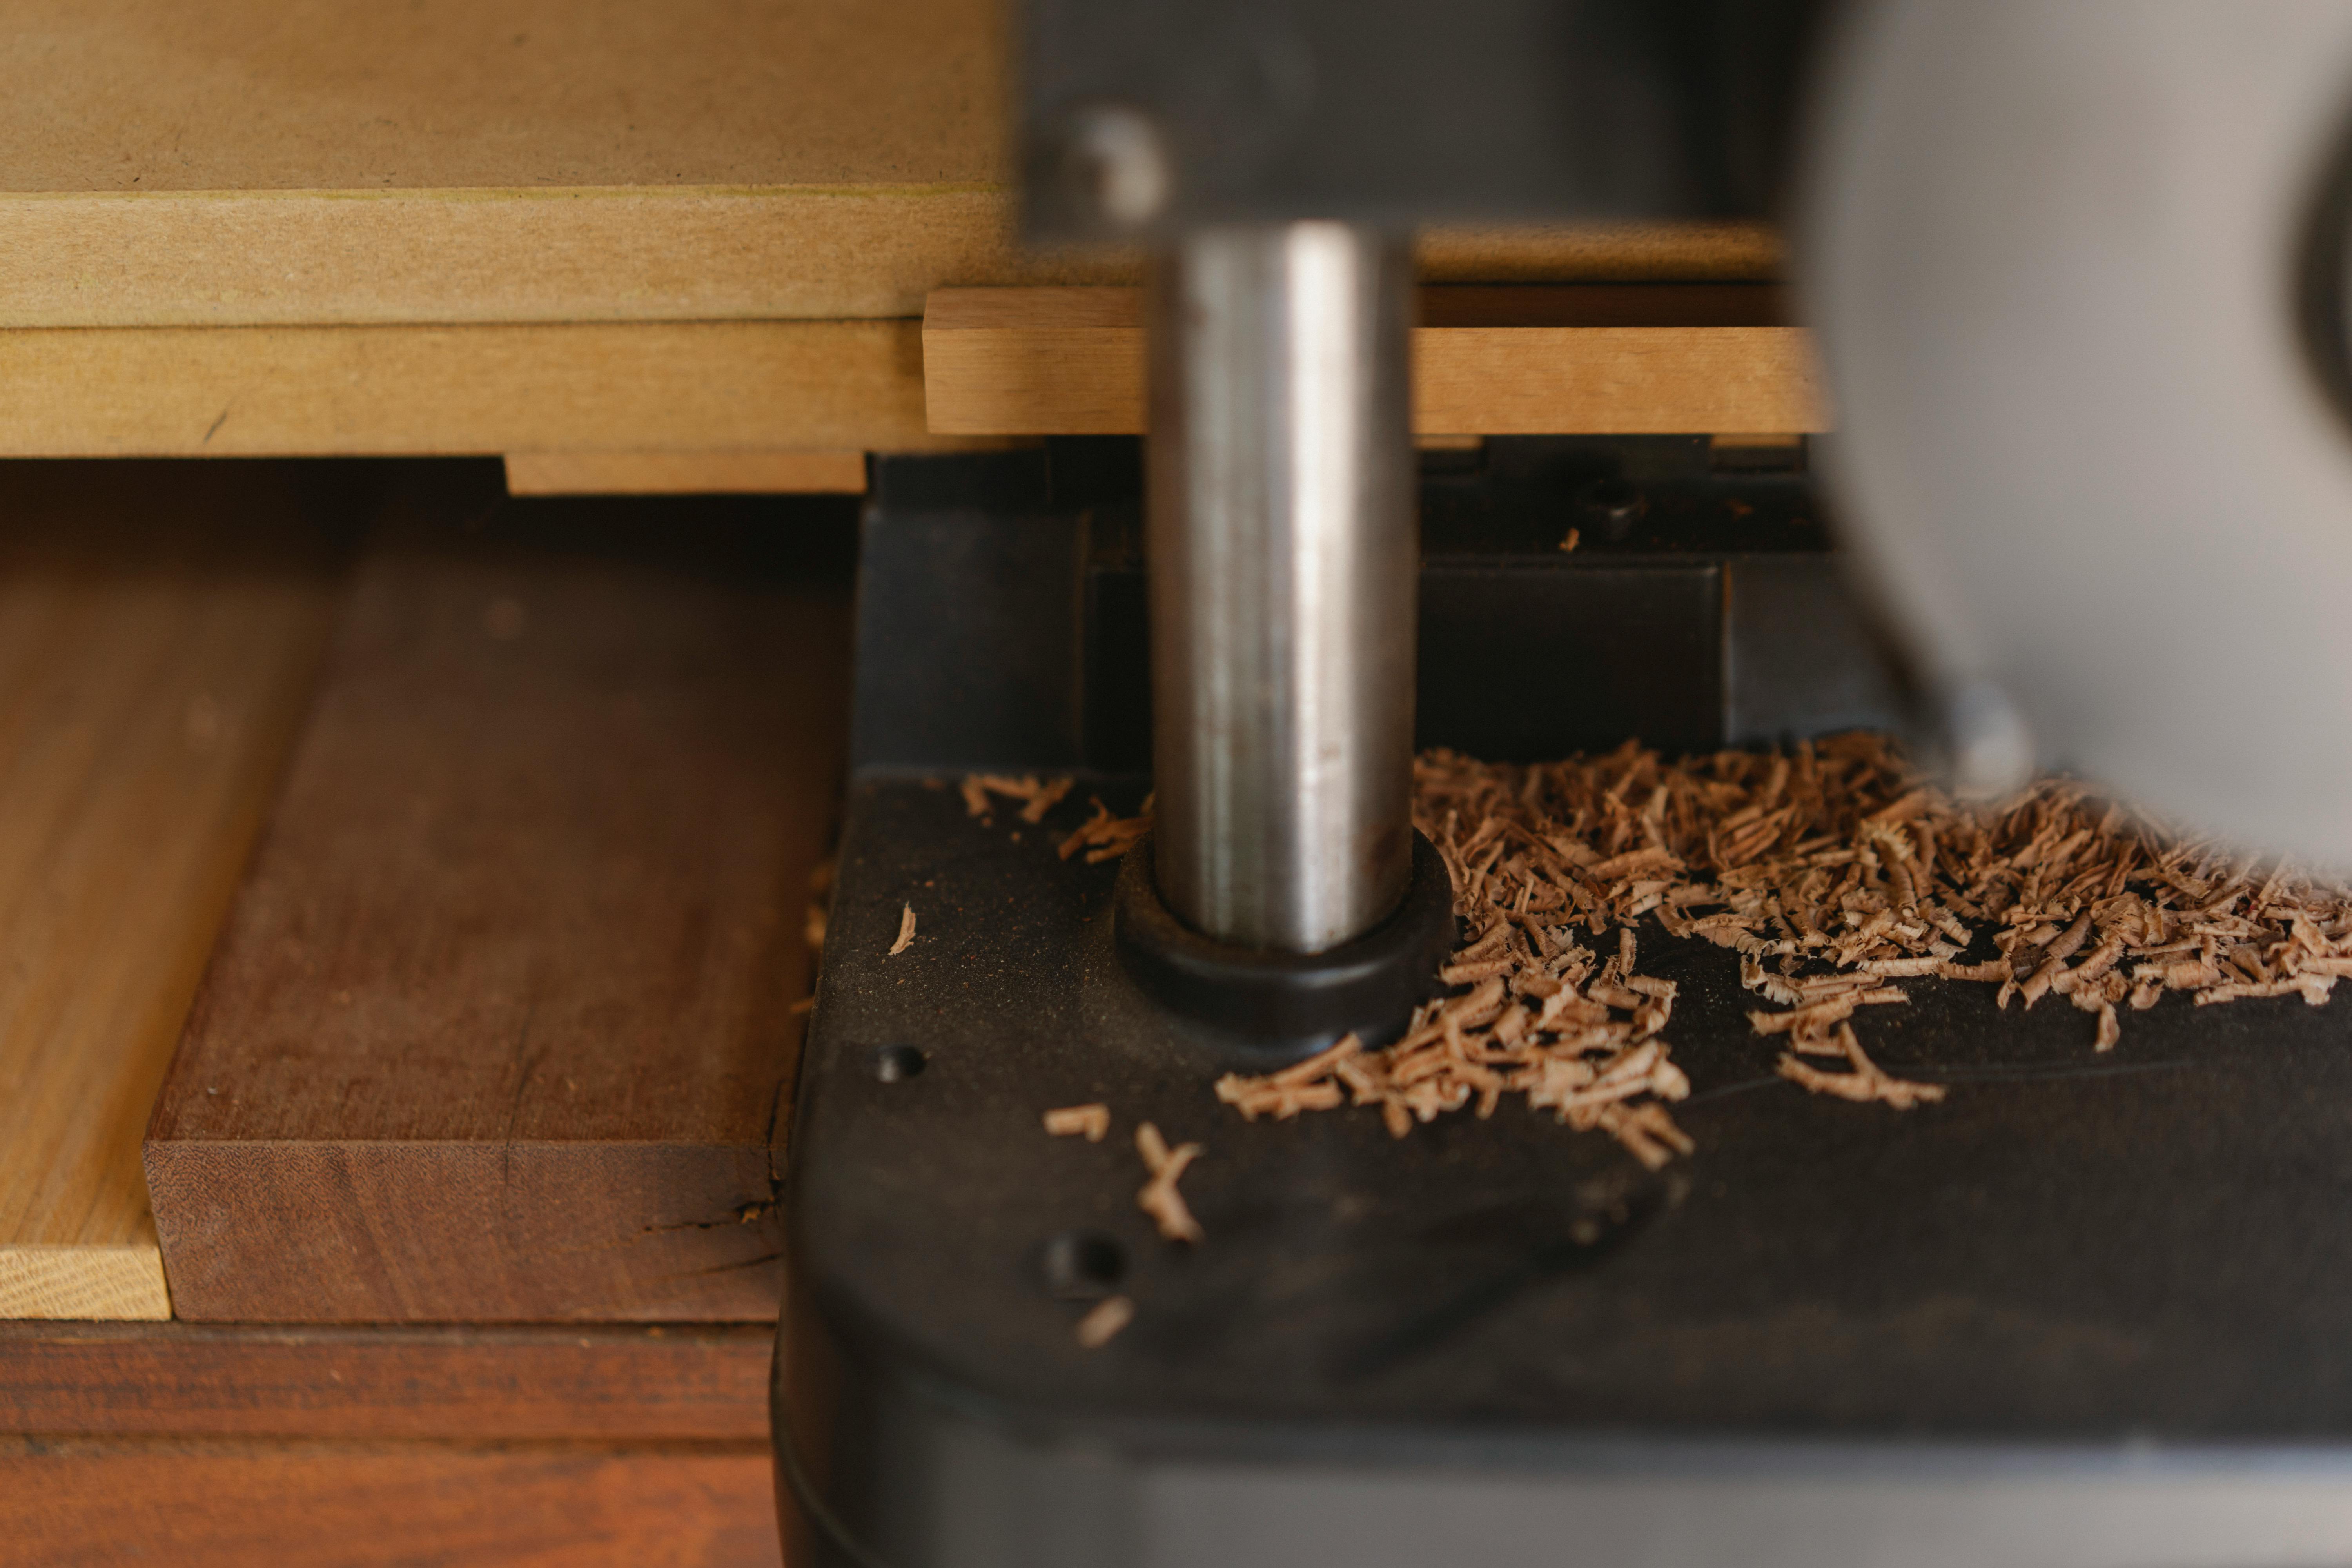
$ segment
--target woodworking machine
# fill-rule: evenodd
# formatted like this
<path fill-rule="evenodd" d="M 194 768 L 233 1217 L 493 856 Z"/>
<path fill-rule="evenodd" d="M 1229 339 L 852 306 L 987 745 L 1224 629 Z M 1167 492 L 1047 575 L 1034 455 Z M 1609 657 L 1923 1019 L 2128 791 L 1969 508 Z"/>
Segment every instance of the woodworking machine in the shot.
<path fill-rule="evenodd" d="M 1368 1112 L 1245 1124 L 1209 1094 L 1218 1074 L 1292 1061 L 1349 1030 L 1391 1038 L 1455 937 L 1445 870 L 1408 818 L 1415 747 L 1531 761 L 1642 740 L 1671 752 L 1778 743 L 1858 726 L 1903 730 L 1959 790 L 2000 791 L 2055 764 L 2247 844 L 2352 864 L 2352 9 L 2337 0 L 1033 0 L 1023 25 L 1027 222 L 1036 241 L 1151 247 L 1150 437 L 876 464 L 863 534 L 853 774 L 827 947 L 797 1110 L 775 1426 L 790 1561 L 908 1568 L 1595 1563 L 2273 1564 L 2352 1559 L 2352 1044 L 2343 1009 L 2166 1009 L 2095 1064 L 2069 1017 L 1997 1016 L 1980 988 L 1925 991 L 1886 1037 L 1906 1069 L 1969 1086 L 1932 1115 L 1862 1117 L 1778 1085 L 1745 1035 L 1736 979 L 1711 949 L 1644 958 L 1683 988 L 1674 1025 L 1701 1155 L 1658 1173 L 1534 1113 L 1442 1120 L 1398 1142 Z M 1811 448 L 1688 436 L 1507 438 L 1415 455 L 1407 405 L 1413 225 L 1767 216 L 1785 221 L 1841 426 Z M 1205 1241 L 1167 1243 L 1137 1209 L 1129 1128 L 1146 1119 L 1207 1151 L 1184 1180 Z M 1078 781 L 1050 814 L 971 813 L 955 783 L 972 770 Z M 1091 807 L 1129 817 L 1150 795 L 1150 833 L 1122 862 L 1055 853 Z M 1040 1131 L 1047 1107 L 1107 1103 L 1120 1132 L 1099 1146 Z M 1072 1324 L 1114 1293 L 1137 1304 L 1124 1333 L 1087 1350 Z"/>

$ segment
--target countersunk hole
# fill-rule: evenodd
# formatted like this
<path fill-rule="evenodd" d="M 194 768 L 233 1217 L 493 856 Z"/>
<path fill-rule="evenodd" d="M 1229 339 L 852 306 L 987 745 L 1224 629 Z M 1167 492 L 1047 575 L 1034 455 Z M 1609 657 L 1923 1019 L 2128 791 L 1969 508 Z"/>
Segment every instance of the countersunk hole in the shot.
<path fill-rule="evenodd" d="M 1098 1232 L 1066 1231 L 1052 1237 L 1045 1245 L 1042 1259 L 1045 1277 L 1051 1293 L 1057 1298 L 1088 1300 L 1108 1296 L 1126 1275 L 1127 1259 L 1124 1248 L 1117 1239 Z"/>
<path fill-rule="evenodd" d="M 928 1062 L 927 1053 L 913 1045 L 895 1044 L 880 1047 L 872 1054 L 871 1061 L 876 1078 L 883 1083 L 898 1083 L 914 1079 L 923 1073 Z"/>

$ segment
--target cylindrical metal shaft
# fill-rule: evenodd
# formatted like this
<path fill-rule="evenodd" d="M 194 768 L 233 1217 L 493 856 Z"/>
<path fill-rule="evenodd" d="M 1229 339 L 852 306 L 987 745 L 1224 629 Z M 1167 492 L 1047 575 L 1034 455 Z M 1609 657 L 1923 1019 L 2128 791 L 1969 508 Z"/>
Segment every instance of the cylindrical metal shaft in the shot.
<path fill-rule="evenodd" d="M 1413 721 L 1417 521 L 1410 420 L 1410 278 L 1402 239 L 1339 222 L 1298 222 L 1194 231 L 1164 258 L 1156 282 L 1152 328 L 1148 560 L 1152 624 L 1156 873 L 1161 898 L 1181 919 L 1209 937 L 1251 947 L 1318 953 L 1373 928 L 1397 906 L 1411 877 L 1410 776 Z"/>

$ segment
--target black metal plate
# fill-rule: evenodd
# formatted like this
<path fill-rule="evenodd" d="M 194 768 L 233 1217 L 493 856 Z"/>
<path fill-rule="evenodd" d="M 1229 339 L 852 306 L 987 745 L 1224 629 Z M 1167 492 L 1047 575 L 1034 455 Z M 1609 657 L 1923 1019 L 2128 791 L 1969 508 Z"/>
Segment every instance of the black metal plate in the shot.
<path fill-rule="evenodd" d="M 1114 867 L 1060 861 L 1046 830 L 971 822 L 952 787 L 871 780 L 854 786 L 818 1012 L 803 1070 L 790 1223 L 796 1285 L 859 1358 L 911 1369 L 961 1406 L 1063 1437 L 1135 1424 L 1234 1435 L 1274 1426 L 1372 1427 L 1453 1441 L 1465 1432 L 1965 1436 L 2001 1439 L 2342 1439 L 2352 1428 L 2352 1011 L 2265 1002 L 2198 1010 L 2178 996 L 2128 1019 L 2122 1047 L 2095 1056 L 2089 1017 L 2057 1004 L 1997 1014 L 1990 986 L 1913 984 L 1914 1005 L 1866 1012 L 1864 1038 L 1891 1070 L 1952 1083 L 1948 1102 L 1907 1114 L 1813 1098 L 1771 1076 L 1772 1046 L 1749 1035 L 1730 954 L 1644 931 L 1642 969 L 1683 984 L 1670 1036 L 1697 1092 L 1676 1116 L 1701 1145 L 1697 1157 L 1653 1177 L 1607 1142 L 1507 1103 L 1489 1123 L 1454 1116 L 1393 1142 L 1369 1110 L 1250 1125 L 1212 1098 L 1212 1048 L 1150 1011 L 1119 977 L 1107 931 Z M 1086 1303 L 1055 1298 L 1040 1264 L 1052 1237 L 1098 1231 L 1121 1244 L 1136 1321 L 1104 1351 L 1082 1352 L 1070 1331 Z M 1183 1187 L 1209 1237 L 1198 1250 L 1160 1243 L 1131 1202 L 1143 1173 L 1129 1139 L 1139 1119 L 1207 1147 Z M 1118 1119 L 1102 1145 L 1044 1135 L 1043 1110 L 1099 1098 Z M 926 1054 L 920 1076 L 882 1082 L 874 1053 L 911 1045 Z M 915 945 L 887 958 L 904 900 L 919 912 Z M 1122 810 L 1140 793 L 1133 784 L 1102 792 Z"/>

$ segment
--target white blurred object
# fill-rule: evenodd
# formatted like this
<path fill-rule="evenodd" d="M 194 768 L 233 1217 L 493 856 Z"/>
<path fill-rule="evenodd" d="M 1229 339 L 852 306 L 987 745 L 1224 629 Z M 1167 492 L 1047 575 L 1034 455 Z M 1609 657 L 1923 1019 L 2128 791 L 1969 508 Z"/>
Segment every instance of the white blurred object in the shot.
<path fill-rule="evenodd" d="M 1828 456 L 1854 547 L 1936 688 L 2003 691 L 2043 755 L 2198 827 L 2336 867 L 2352 867 L 2352 425 L 2325 390 L 2305 328 L 2302 292 L 2321 195 L 2352 138 L 2352 0 L 1865 0 L 1850 18 L 1814 126 L 1800 252 L 1809 314 L 1820 332 L 1842 429 Z"/>

